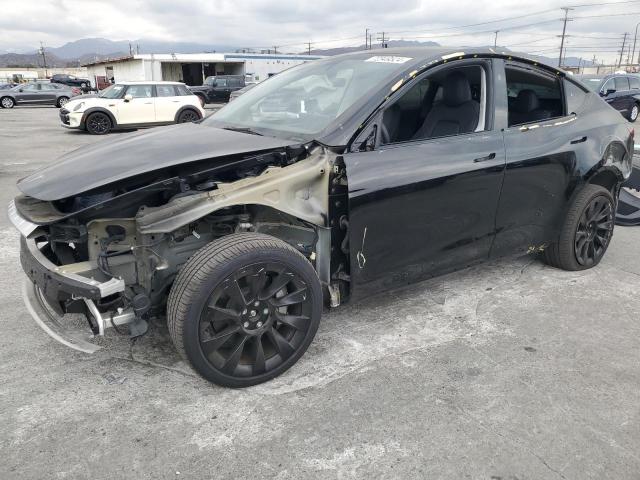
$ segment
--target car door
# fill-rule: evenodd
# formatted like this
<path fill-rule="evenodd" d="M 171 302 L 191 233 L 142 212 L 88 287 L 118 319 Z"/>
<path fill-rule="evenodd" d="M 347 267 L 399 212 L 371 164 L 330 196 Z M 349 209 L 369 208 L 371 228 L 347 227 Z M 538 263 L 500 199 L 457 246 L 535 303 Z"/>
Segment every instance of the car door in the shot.
<path fill-rule="evenodd" d="M 223 102 L 228 101 L 230 94 L 229 79 L 225 78 L 216 78 L 215 85 L 213 89 L 213 100 L 216 102 Z"/>
<path fill-rule="evenodd" d="M 41 96 L 40 103 L 52 104 L 56 104 L 57 98 L 57 94 L 59 91 L 58 85 L 54 84 L 50 84 L 42 83 L 40 86 L 40 90 Z"/>
<path fill-rule="evenodd" d="M 155 108 L 155 100 L 153 94 L 153 86 L 149 84 L 137 84 L 128 86 L 123 99 L 118 101 L 117 108 L 117 121 L 119 125 L 153 123 L 156 121 Z M 125 97 L 129 96 L 133 97 L 129 100 Z"/>
<path fill-rule="evenodd" d="M 156 92 L 155 101 L 156 122 L 171 122 L 175 121 L 176 114 L 182 103 L 181 99 L 177 94 L 176 89 L 174 85 L 155 85 Z"/>
<path fill-rule="evenodd" d="M 496 236 L 491 256 L 500 256 L 514 253 L 523 254 L 541 250 L 554 239 L 564 219 L 566 203 L 576 183 L 575 172 L 579 157 L 588 155 L 586 150 L 597 147 L 582 128 L 581 114 L 577 108 L 568 109 L 564 94 L 571 89 L 586 95 L 582 87 L 570 82 L 563 87 L 563 79 L 553 72 L 529 65 L 500 61 L 505 69 L 505 84 L 497 87 L 500 116 L 496 119 L 504 126 L 504 139 L 506 151 L 506 171 L 496 218 Z"/>
<path fill-rule="evenodd" d="M 378 145 L 371 151 L 354 152 L 344 155 L 349 194 L 349 237 L 352 281 L 364 292 L 409 283 L 487 258 L 495 230 L 495 214 L 502 182 L 505 159 L 502 133 L 493 128 L 492 62 L 454 62 L 460 66 L 477 68 L 483 94 L 478 99 L 483 105 L 480 110 L 477 131 L 433 138 L 404 139 L 402 131 L 408 127 L 396 109 L 397 102 L 388 106 L 378 117 L 375 127 L 379 139 L 387 117 L 399 119 L 400 131 L 392 135 L 403 140 Z M 442 75 L 456 67 L 435 68 L 433 72 L 419 77 L 405 87 L 399 95 L 409 95 L 426 78 L 429 82 L 432 75 Z M 434 90 L 431 86 L 421 101 L 427 105 L 433 97 Z M 407 108 L 410 117 L 416 109 Z M 421 117 L 415 125 L 423 123 Z M 408 131 L 413 133 L 415 126 Z"/>
<path fill-rule="evenodd" d="M 628 104 L 628 96 L 629 84 L 627 79 L 623 77 L 612 77 L 604 84 L 601 93 L 605 101 L 611 106 L 623 114 L 627 114 Z"/>
<path fill-rule="evenodd" d="M 40 83 L 29 83 L 24 85 L 19 88 L 15 95 L 15 99 L 17 104 L 37 104 L 41 99 Z"/>

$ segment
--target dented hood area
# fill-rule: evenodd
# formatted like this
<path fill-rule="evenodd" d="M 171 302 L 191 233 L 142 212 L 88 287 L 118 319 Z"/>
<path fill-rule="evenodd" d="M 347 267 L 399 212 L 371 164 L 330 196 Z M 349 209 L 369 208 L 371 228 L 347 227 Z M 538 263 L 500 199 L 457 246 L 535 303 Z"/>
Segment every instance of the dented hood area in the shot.
<path fill-rule="evenodd" d="M 90 146 L 82 147 L 63 156 L 56 162 L 19 181 L 17 185 L 21 192 L 28 196 L 46 201 L 58 200 L 82 193 L 121 180 L 142 174 L 193 162 L 212 159 L 212 167 L 226 162 L 225 156 L 265 152 L 295 145 L 294 141 L 250 134 L 210 127 L 198 124 L 181 124 L 122 135 L 114 135 L 109 139 Z"/>

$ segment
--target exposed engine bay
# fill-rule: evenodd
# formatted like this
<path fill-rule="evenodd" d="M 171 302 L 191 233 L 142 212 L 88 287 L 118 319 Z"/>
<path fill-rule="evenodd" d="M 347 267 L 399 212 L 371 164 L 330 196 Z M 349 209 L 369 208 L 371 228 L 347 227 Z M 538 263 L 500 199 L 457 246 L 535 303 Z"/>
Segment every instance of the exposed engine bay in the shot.
<path fill-rule="evenodd" d="M 295 248 L 313 264 L 334 305 L 348 292 L 347 188 L 346 177 L 338 155 L 324 147 L 311 144 L 227 159 L 223 164 L 213 167 L 206 160 L 144 174 L 59 200 L 45 201 L 23 195 L 15 199 L 16 213 L 32 226 L 23 241 L 29 243 L 22 251 L 45 256 L 61 275 L 83 279 L 100 288 L 93 293 L 56 286 L 56 279 L 37 271 L 28 255 L 22 255 L 23 267 L 57 314 L 80 313 L 86 316 L 94 335 L 104 334 L 104 328 L 129 325 L 131 337 L 144 334 L 148 315 L 163 315 L 167 296 L 177 273 L 195 252 L 212 241 L 232 233 L 247 232 L 263 233 L 283 240 Z"/>

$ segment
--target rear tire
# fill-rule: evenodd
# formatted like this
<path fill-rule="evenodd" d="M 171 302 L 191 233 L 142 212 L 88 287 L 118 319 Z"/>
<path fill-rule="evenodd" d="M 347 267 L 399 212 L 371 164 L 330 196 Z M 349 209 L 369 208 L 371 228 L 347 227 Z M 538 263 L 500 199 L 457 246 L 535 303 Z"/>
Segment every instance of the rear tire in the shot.
<path fill-rule="evenodd" d="M 88 116 L 85 122 L 85 127 L 88 132 L 95 135 L 102 135 L 106 134 L 110 132 L 113 126 L 110 117 L 104 113 L 100 112 L 95 112 Z"/>
<path fill-rule="evenodd" d="M 194 110 L 190 109 L 186 109 L 179 114 L 176 123 L 189 123 L 197 121 L 201 119 L 199 113 Z"/>
<path fill-rule="evenodd" d="M 222 386 L 238 388 L 259 384 L 278 376 L 295 364 L 304 353 L 315 336 L 322 312 L 323 299 L 320 281 L 310 262 L 290 245 L 274 237 L 252 233 L 241 233 L 226 236 L 208 244 L 191 257 L 178 274 L 168 298 L 167 318 L 170 335 L 176 348 L 198 373 L 209 381 Z"/>
<path fill-rule="evenodd" d="M 56 105 L 58 109 L 59 108 L 62 108 L 69 100 L 69 98 L 67 97 L 60 97 L 57 101 Z"/>
<path fill-rule="evenodd" d="M 557 268 L 570 271 L 586 270 L 597 265 L 603 257 L 608 247 L 613 233 L 615 212 L 615 202 L 610 192 L 602 186 L 589 184 L 579 193 L 569 209 L 563 228 L 557 242 L 549 246 L 544 253 L 544 258 L 546 263 Z"/>
<path fill-rule="evenodd" d="M 14 98 L 8 97 L 2 97 L 0 100 L 0 107 L 9 109 L 14 107 L 15 105 L 15 100 L 12 99 Z"/>

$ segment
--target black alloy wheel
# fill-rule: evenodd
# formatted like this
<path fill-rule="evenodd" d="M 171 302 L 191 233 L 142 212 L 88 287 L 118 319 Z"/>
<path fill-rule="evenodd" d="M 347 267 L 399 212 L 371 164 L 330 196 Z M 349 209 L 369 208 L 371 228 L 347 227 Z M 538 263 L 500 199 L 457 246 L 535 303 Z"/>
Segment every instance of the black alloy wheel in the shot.
<path fill-rule="evenodd" d="M 196 112 L 192 110 L 186 110 L 182 112 L 181 112 L 178 118 L 177 124 L 178 123 L 189 123 L 194 122 L 200 120 L 200 117 L 197 112 Z"/>
<path fill-rule="evenodd" d="M 106 134 L 110 131 L 112 127 L 110 118 L 105 114 L 100 112 L 96 112 L 91 114 L 86 121 L 86 128 L 89 133 L 97 135 L 102 135 Z"/>
<path fill-rule="evenodd" d="M 598 264 L 606 251 L 612 235 L 614 224 L 614 215 L 613 206 L 609 198 L 602 196 L 596 196 L 583 212 L 580 218 L 576 232 L 575 239 L 575 256 L 579 264 L 585 267 L 589 267 Z"/>
<path fill-rule="evenodd" d="M 312 301 L 304 281 L 284 265 L 277 263 L 257 263 L 231 275 L 215 288 L 206 303 L 200 317 L 200 348 L 214 369 L 234 377 L 256 377 L 272 371 L 285 362 L 303 345 L 311 327 Z"/>
<path fill-rule="evenodd" d="M 193 255 L 180 271 L 171 289 L 167 305 L 167 319 L 170 333 L 176 348 L 198 373 L 208 380 L 219 385 L 238 388 L 259 384 L 276 377 L 294 365 L 307 349 L 315 336 L 322 312 L 323 300 L 321 284 L 311 263 L 290 245 L 274 237 L 255 233 L 241 233 L 228 235 L 208 244 Z"/>
<path fill-rule="evenodd" d="M 615 207 L 616 202 L 610 190 L 602 186 L 594 184 L 585 184 L 580 190 L 569 208 L 559 235 L 555 241 L 548 245 L 543 254 L 544 260 L 550 265 L 564 270 L 573 271 L 585 270 L 596 266 L 601 260 L 606 252 L 613 234 Z M 614 185 L 610 188 L 616 192 L 619 188 Z"/>

